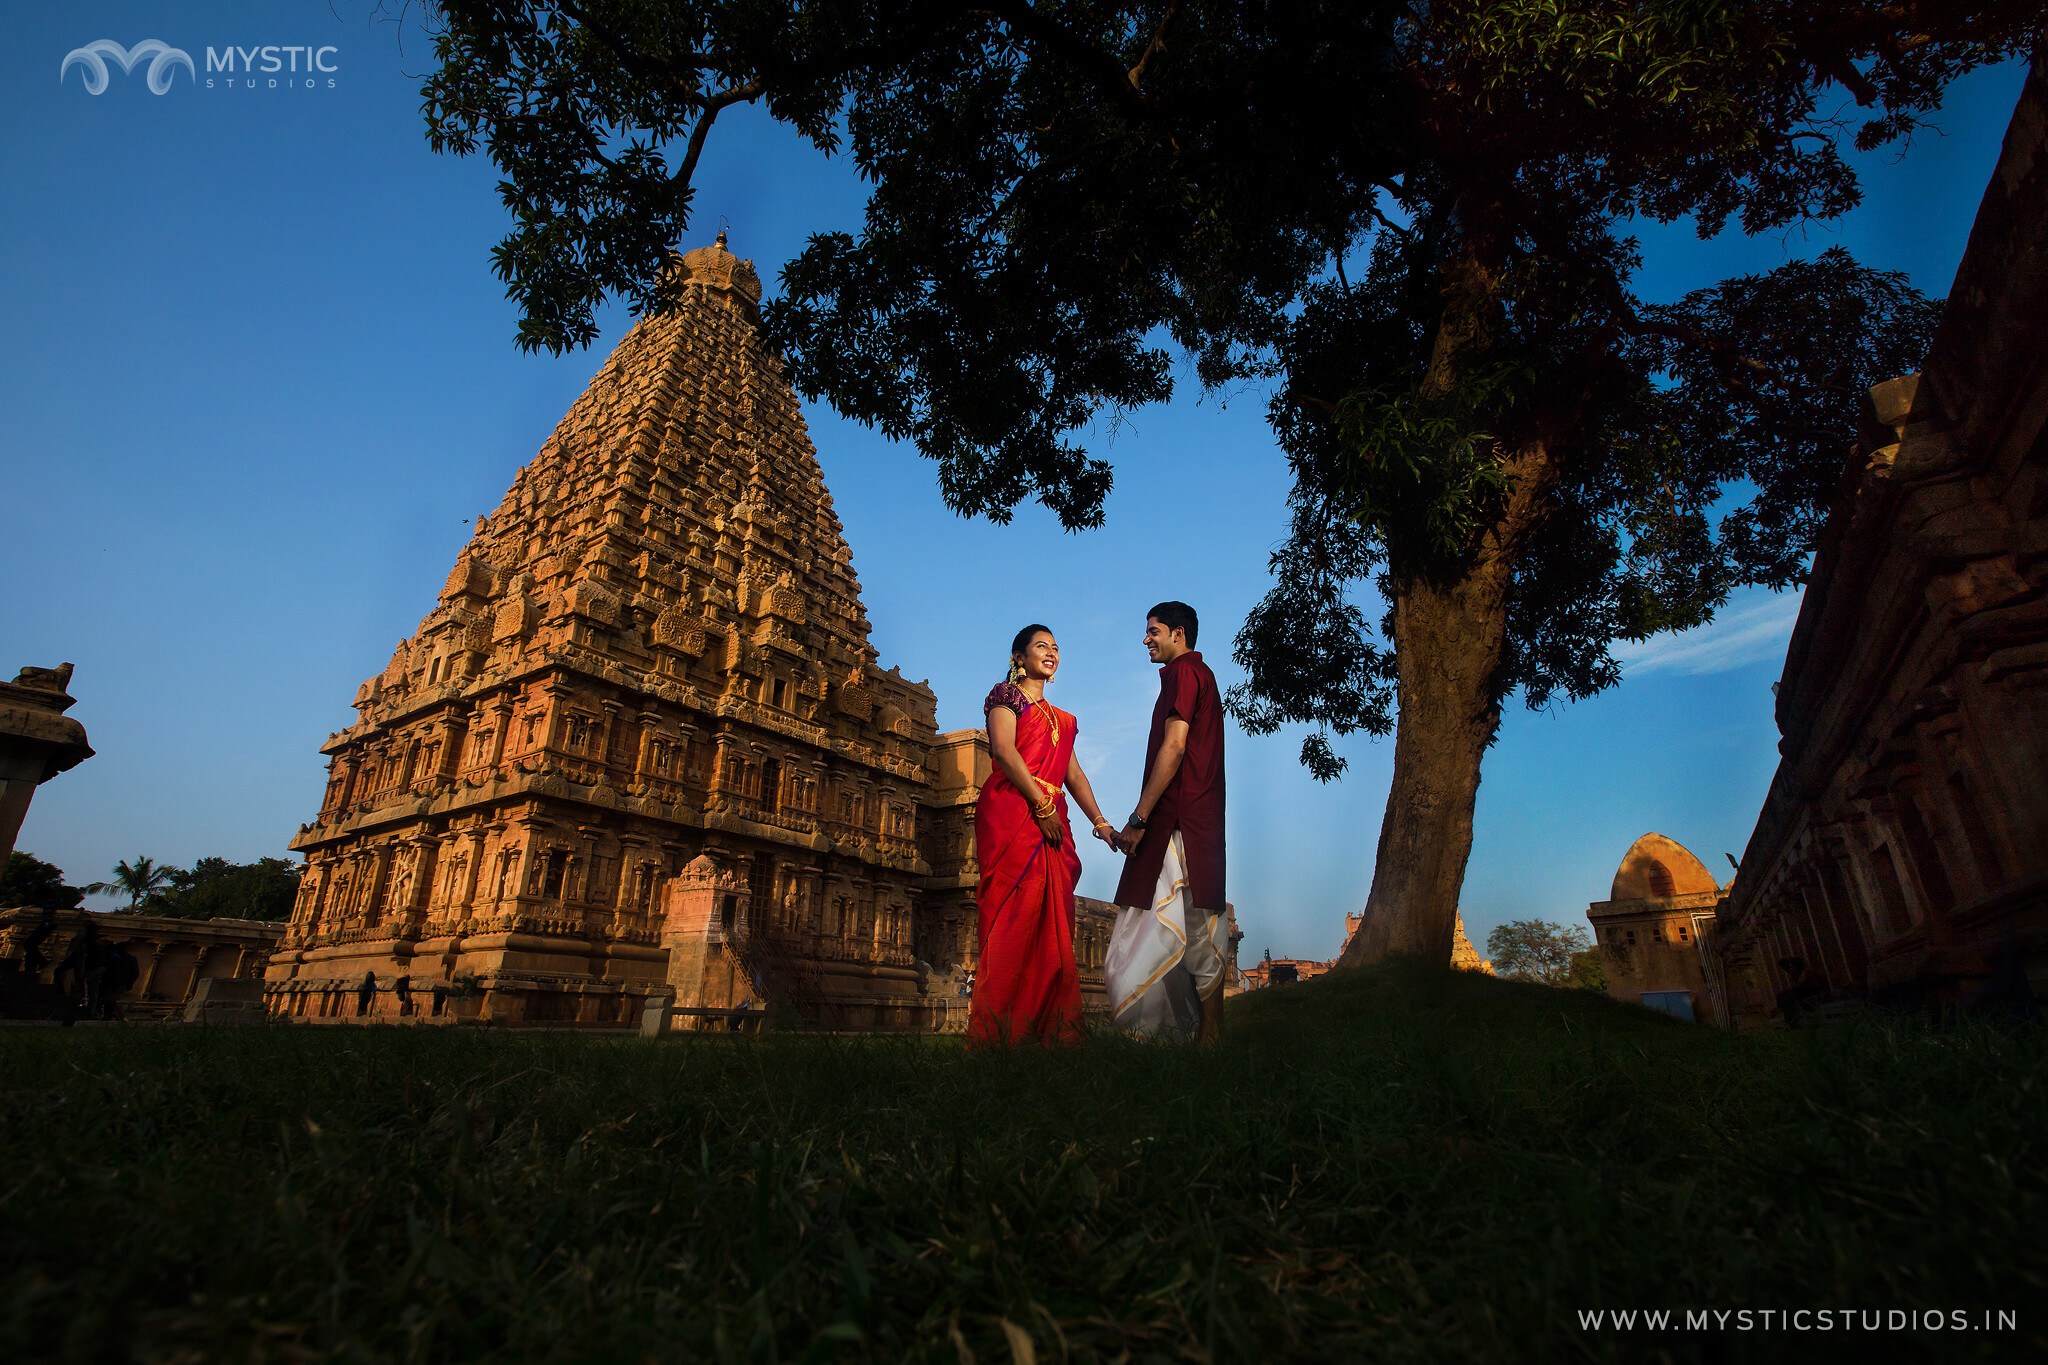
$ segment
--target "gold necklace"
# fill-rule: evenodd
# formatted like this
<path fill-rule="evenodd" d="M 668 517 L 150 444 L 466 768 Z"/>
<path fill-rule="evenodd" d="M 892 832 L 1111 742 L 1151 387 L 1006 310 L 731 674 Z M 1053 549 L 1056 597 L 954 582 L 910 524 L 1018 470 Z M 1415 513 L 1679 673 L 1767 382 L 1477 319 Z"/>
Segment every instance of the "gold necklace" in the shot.
<path fill-rule="evenodd" d="M 1033 704 L 1044 708 L 1049 727 L 1051 731 L 1054 746 L 1056 749 L 1060 741 L 1060 730 L 1057 720 L 1057 712 L 1041 697 Z"/>

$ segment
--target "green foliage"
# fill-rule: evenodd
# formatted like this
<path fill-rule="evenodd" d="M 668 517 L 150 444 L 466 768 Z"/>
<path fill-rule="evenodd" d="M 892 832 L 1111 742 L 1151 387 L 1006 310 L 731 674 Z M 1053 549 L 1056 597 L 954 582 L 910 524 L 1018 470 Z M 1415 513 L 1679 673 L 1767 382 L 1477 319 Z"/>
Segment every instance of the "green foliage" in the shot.
<path fill-rule="evenodd" d="M 290 918 L 303 868 L 285 859 L 265 857 L 250 865 L 236 865 L 220 857 L 202 858 L 189 870 L 143 858 L 117 864 L 111 882 L 92 884 L 86 892 L 129 895 L 131 912 L 176 918 L 203 919 L 223 918 L 280 921 Z"/>
<path fill-rule="evenodd" d="M 128 895 L 130 911 L 139 911 L 145 901 L 170 884 L 180 869 L 167 865 L 157 865 L 151 857 L 141 856 L 132 861 L 122 860 L 113 867 L 111 881 L 90 884 L 84 889 L 89 894 Z"/>
<path fill-rule="evenodd" d="M 1518 920 L 1495 926 L 1487 937 L 1487 954 L 1501 978 L 1554 986 L 1580 984 L 1573 979 L 1577 973 L 1577 955 L 1593 946 L 1585 927 L 1538 920 Z"/>
<path fill-rule="evenodd" d="M 62 870 L 18 849 L 11 853 L 0 879 L 0 908 L 27 907 L 42 909 L 76 909 L 81 906 L 85 890 L 64 884 Z"/>
<path fill-rule="evenodd" d="M 287 920 L 295 903 L 302 867 L 287 860 L 267 856 L 250 865 L 237 865 L 217 856 L 200 859 L 190 870 L 172 869 L 166 887 L 152 895 L 143 905 L 146 913 L 193 919 L 226 918 L 271 921 Z"/>
<path fill-rule="evenodd" d="M 1604 960 L 1598 946 L 1574 952 L 1569 957 L 1569 970 L 1566 984 L 1575 988 L 1596 992 L 1605 992 L 1607 984 Z"/>
<path fill-rule="evenodd" d="M 14 1170 L 0 1213 L 0 1357 L 21 1360 L 808 1360 L 1009 1361 L 1019 1333 L 1042 1360 L 1792 1360 L 1812 1358 L 1812 1335 L 1585 1332 L 1578 1309 L 1657 1306 L 2010 1307 L 2034 1300 L 2048 1273 L 2037 1229 L 2048 1197 L 2048 1041 L 2041 1034 L 1880 1023 L 1797 1034 L 1730 1036 L 1587 995 L 1438 971 L 1374 968 L 1236 1000 L 1225 1045 L 1200 1053 L 1097 1038 L 1078 1051 L 964 1056 L 952 1040 L 807 1037 L 642 1039 L 395 1028 L 0 1032 L 0 1126 Z M 1943 1359 L 2017 1359 L 2048 1346 L 2041 1324 L 2023 1312 L 2018 1333 L 1942 1333 Z"/>
<path fill-rule="evenodd" d="M 499 250 L 499 272 L 523 308 L 522 345 L 587 345 L 599 300 L 618 292 L 642 309 L 659 303 L 663 244 L 683 239 L 692 151 L 685 144 L 671 178 L 654 177 L 642 153 L 666 140 L 707 135 L 721 98 L 757 98 L 824 150 L 848 152 L 874 188 L 861 235 L 822 234 L 784 271 L 785 296 L 767 308 L 767 326 L 800 388 L 934 457 L 949 506 L 1000 520 L 1034 496 L 1071 528 L 1098 525 L 1111 474 L 1078 440 L 1098 414 L 1165 400 L 1174 390 L 1168 340 L 1196 357 L 1206 382 L 1243 369 L 1242 343 L 1277 334 L 1287 303 L 1370 223 L 1378 183 L 1398 172 L 1397 150 L 1375 136 L 1391 119 L 1394 0 L 1276 5 L 1229 0 L 1146 5 L 1060 0 L 990 11 L 909 0 L 858 0 L 824 6 L 619 0 L 577 6 L 480 4 L 451 2 L 426 105 L 431 141 L 448 152 L 487 150 L 506 175 L 502 193 L 520 224 Z"/>

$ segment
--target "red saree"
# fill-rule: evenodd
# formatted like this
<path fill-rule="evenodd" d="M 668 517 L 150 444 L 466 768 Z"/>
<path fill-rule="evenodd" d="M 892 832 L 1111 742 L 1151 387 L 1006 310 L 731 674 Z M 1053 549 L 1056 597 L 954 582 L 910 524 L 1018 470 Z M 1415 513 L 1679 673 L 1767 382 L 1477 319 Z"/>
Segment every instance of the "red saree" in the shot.
<path fill-rule="evenodd" d="M 1075 741 L 1075 718 L 1043 701 L 1033 704 L 1016 688 L 1005 683 L 992 692 L 984 710 L 1001 705 L 1018 712 L 1016 743 L 1020 755 L 1042 789 L 1054 792 L 1064 837 L 1059 849 L 1049 847 L 1030 812 L 1043 796 L 1020 793 L 998 765 L 981 788 L 976 810 L 976 849 L 981 871 L 978 896 L 980 954 L 968 1031 L 969 1047 L 1028 1042 L 1070 1043 L 1080 1038 L 1081 996 L 1073 949 L 1074 891 L 1080 868 L 1062 789 Z"/>

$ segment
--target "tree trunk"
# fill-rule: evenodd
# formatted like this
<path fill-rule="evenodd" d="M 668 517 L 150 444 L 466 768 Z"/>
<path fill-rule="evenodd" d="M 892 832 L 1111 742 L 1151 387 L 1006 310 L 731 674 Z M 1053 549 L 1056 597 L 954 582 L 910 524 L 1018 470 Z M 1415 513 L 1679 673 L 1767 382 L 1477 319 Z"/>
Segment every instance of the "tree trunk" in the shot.
<path fill-rule="evenodd" d="M 1472 840 L 1473 815 L 1483 755 L 1496 734 L 1500 715 L 1498 684 L 1516 555 L 1554 480 L 1554 459 L 1547 447 L 1524 448 L 1509 464 L 1513 488 L 1499 521 L 1489 530 L 1463 575 L 1445 582 L 1416 578 L 1394 584 L 1392 607 L 1398 706 L 1392 783 L 1378 846 L 1374 878 L 1361 923 L 1338 965 L 1359 966 L 1399 955 L 1449 964 L 1459 899 Z"/>

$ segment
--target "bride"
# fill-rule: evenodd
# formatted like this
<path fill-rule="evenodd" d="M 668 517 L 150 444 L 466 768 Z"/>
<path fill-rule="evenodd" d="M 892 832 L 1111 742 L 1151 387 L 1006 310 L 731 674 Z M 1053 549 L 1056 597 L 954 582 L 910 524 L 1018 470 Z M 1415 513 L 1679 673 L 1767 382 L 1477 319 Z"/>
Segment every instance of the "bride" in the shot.
<path fill-rule="evenodd" d="M 1115 830 L 1104 818 L 1074 750 L 1076 718 L 1045 701 L 1044 690 L 1059 668 L 1059 648 L 1048 626 L 1033 623 L 1014 637 L 1009 678 L 991 690 L 984 704 L 992 767 L 976 807 L 976 849 L 981 871 L 978 896 L 980 954 L 968 1031 L 969 1047 L 1019 1042 L 1064 1043 L 1078 1041 L 1081 1031 L 1081 996 L 1073 949 L 1075 886 L 1081 867 L 1068 824 L 1064 787 L 1093 823 L 1095 836 L 1114 846 Z"/>

